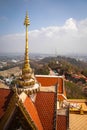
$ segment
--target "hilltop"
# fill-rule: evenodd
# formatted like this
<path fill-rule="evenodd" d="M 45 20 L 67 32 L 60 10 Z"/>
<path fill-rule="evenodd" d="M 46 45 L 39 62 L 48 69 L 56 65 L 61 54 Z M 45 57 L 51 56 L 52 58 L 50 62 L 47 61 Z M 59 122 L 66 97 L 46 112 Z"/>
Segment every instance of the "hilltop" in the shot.
<path fill-rule="evenodd" d="M 62 56 L 52 57 L 54 56 L 47 56 L 49 57 L 41 58 L 42 57 L 35 59 L 36 58 L 30 59 L 30 64 L 32 69 L 33 68 L 34 73 L 37 74 L 47 75 L 50 74 L 50 70 L 52 70 L 53 71 L 55 75 L 64 76 L 65 80 L 65 85 L 67 93 L 67 97 L 70 98 L 86 98 L 87 93 L 86 89 L 87 83 L 87 62 L 85 61 L 83 61 L 73 58 Z M 23 58 L 16 57 L 15 61 L 13 56 L 11 59 L 7 58 L 7 61 L 5 57 L 5 59 L 1 64 L 1 66 L 3 62 L 3 66 L 0 70 L 0 77 L 10 77 L 14 75 L 15 76 L 21 73 L 21 70 L 23 62 Z"/>

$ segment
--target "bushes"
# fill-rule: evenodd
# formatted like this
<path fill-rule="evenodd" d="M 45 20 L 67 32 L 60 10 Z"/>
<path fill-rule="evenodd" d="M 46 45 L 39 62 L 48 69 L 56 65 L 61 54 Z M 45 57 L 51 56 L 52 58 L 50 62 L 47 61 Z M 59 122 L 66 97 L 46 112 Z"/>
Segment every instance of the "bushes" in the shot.
<path fill-rule="evenodd" d="M 4 78 L 4 77 L 0 75 L 0 79 L 3 80 Z"/>
<path fill-rule="evenodd" d="M 35 74 L 44 75 L 48 75 L 49 73 L 49 69 L 47 65 L 45 65 L 39 68 L 35 71 Z"/>
<path fill-rule="evenodd" d="M 82 89 L 84 87 L 80 86 L 79 85 L 69 81 L 65 81 L 65 86 L 66 90 L 67 98 L 72 99 L 82 99 L 87 97 L 83 94 Z"/>

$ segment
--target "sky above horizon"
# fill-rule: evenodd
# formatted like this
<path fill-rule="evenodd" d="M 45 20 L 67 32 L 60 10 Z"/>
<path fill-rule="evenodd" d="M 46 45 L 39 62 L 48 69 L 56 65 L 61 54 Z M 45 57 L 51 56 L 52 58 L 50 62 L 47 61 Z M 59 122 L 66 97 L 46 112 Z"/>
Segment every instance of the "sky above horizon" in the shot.
<path fill-rule="evenodd" d="M 23 24 L 25 19 L 26 11 L 28 11 L 30 21 L 29 32 L 29 52 L 34 53 L 42 53 L 63 54 L 87 54 L 87 4 L 87 0 L 0 0 L 0 53 L 6 53 L 11 52 L 16 53 L 14 52 L 20 53 L 24 52 L 25 46 L 25 28 Z"/>

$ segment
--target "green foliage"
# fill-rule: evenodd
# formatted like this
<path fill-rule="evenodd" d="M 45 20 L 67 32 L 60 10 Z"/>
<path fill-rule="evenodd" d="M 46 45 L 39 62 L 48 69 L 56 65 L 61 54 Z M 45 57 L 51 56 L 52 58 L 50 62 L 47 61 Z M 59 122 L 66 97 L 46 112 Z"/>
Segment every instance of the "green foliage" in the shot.
<path fill-rule="evenodd" d="M 0 79 L 3 80 L 4 78 L 4 77 L 0 75 Z"/>
<path fill-rule="evenodd" d="M 62 56 L 57 56 L 59 57 L 47 57 L 41 60 L 40 62 L 44 63 L 48 63 L 48 66 L 52 69 L 56 68 L 60 68 L 60 69 L 64 70 L 65 73 L 67 70 L 68 73 L 72 73 L 70 72 L 75 73 L 84 72 L 84 73 L 87 77 L 87 62 L 82 61 L 74 59 L 75 58 L 71 58 Z M 58 61 L 58 64 L 55 62 Z"/>
<path fill-rule="evenodd" d="M 15 86 L 16 82 L 16 80 L 12 80 L 11 85 L 14 86 Z"/>
<path fill-rule="evenodd" d="M 65 85 L 67 96 L 67 98 L 72 99 L 82 99 L 87 97 L 83 94 L 82 89 L 83 87 L 82 86 L 78 86 L 78 85 L 72 82 L 68 81 L 67 82 L 66 80 Z"/>
<path fill-rule="evenodd" d="M 84 69 L 81 73 L 85 76 L 87 77 L 87 69 Z"/>
<path fill-rule="evenodd" d="M 35 72 L 35 74 L 42 75 L 48 75 L 49 73 L 49 69 L 47 65 L 43 65 L 45 66 L 38 68 Z"/>
<path fill-rule="evenodd" d="M 52 62 L 51 60 L 48 64 L 48 66 L 52 69 L 58 68 L 58 65 L 54 59 Z"/>

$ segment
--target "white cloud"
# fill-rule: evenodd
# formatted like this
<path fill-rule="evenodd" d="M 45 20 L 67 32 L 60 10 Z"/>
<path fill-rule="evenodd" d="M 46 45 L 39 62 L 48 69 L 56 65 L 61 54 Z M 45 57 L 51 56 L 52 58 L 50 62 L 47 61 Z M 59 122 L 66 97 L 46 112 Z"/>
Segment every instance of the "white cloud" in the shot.
<path fill-rule="evenodd" d="M 73 30 L 77 30 L 76 22 L 73 18 L 69 18 L 71 19 L 66 20 L 64 27 L 64 28 L 70 30 L 68 29 Z"/>
<path fill-rule="evenodd" d="M 38 30 L 33 30 L 29 32 L 29 48 L 30 52 L 51 53 L 55 53 L 55 48 L 58 54 L 75 53 L 87 54 L 87 49 L 86 51 L 87 43 L 87 19 L 85 19 L 81 21 L 77 21 L 72 18 L 66 20 L 64 25 L 62 26 L 51 26 L 44 28 L 42 28 Z M 25 35 L 23 34 L 13 34 L 15 35 L 11 35 L 0 37 L 0 44 L 2 47 L 2 48 L 0 47 L 0 52 L 8 51 L 15 52 L 20 52 L 24 51 L 25 39 Z"/>
<path fill-rule="evenodd" d="M 14 34 L 10 35 L 0 36 L 0 47 L 1 45 L 0 49 L 0 53 L 7 52 L 23 52 L 24 50 L 24 41 L 25 43 L 24 38 L 24 34 Z"/>

